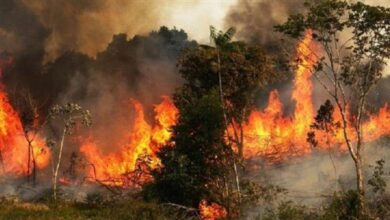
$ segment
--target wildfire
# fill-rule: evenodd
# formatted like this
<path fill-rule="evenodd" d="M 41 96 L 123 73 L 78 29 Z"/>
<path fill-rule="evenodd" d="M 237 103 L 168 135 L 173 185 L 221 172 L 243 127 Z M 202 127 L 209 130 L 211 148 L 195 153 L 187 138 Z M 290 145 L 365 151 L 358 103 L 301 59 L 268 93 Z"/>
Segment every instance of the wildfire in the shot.
<path fill-rule="evenodd" d="M 244 139 L 244 157 L 265 156 L 271 161 L 280 161 L 285 160 L 292 156 L 298 156 L 310 153 L 313 149 L 307 141 L 307 134 L 310 130 L 315 116 L 315 111 L 312 101 L 312 92 L 313 88 L 311 79 L 312 69 L 317 60 L 313 52 L 318 49 L 312 38 L 312 33 L 309 31 L 298 45 L 297 50 L 297 58 L 300 64 L 296 71 L 293 84 L 292 99 L 295 103 L 295 110 L 293 116 L 283 116 L 283 104 L 276 89 L 269 94 L 268 106 L 263 110 L 256 110 L 252 111 L 247 122 L 243 125 Z M 145 120 L 143 106 L 136 100 L 132 101 L 136 114 L 133 126 L 129 130 L 129 134 L 126 138 L 126 144 L 122 146 L 118 152 L 107 155 L 102 154 L 92 137 L 82 144 L 81 151 L 94 168 L 89 172 L 90 176 L 102 181 L 108 180 L 117 185 L 131 185 L 128 178 L 136 177 L 141 182 L 148 181 L 147 176 L 139 174 L 141 168 L 139 164 L 140 159 L 144 160 L 146 155 L 149 164 L 156 167 L 159 163 L 156 153 L 161 145 L 167 142 L 171 135 L 170 127 L 175 124 L 178 111 L 169 98 L 164 96 L 163 102 L 155 107 L 155 124 L 152 128 Z M 370 114 L 367 121 L 363 126 L 365 141 L 372 141 L 384 135 L 390 135 L 390 112 L 387 106 L 383 106 L 377 114 Z M 336 129 L 335 134 L 330 136 L 323 132 L 318 132 L 318 149 L 324 149 L 334 147 L 341 151 L 346 151 L 342 129 Z M 339 111 L 334 111 L 334 121 L 340 121 L 341 117 Z M 354 135 L 352 125 L 346 130 L 353 141 Z"/>
<path fill-rule="evenodd" d="M 296 104 L 295 111 L 293 117 L 283 117 L 283 105 L 280 101 L 278 91 L 272 91 L 269 96 L 268 106 L 262 111 L 256 110 L 251 112 L 248 122 L 243 126 L 245 147 L 244 150 L 244 156 L 247 158 L 258 155 L 270 155 L 278 157 L 288 156 L 287 152 L 293 152 L 297 154 L 302 154 L 310 152 L 310 148 L 305 140 L 314 116 L 314 108 L 312 102 L 312 92 L 311 69 L 316 61 L 316 57 L 310 52 L 316 49 L 313 45 L 311 34 L 309 31 L 303 40 L 298 46 L 297 51 L 300 64 L 295 75 L 292 97 Z"/>
<path fill-rule="evenodd" d="M 300 64 L 296 71 L 292 94 L 292 99 L 295 103 L 295 110 L 292 116 L 283 116 L 283 103 L 280 101 L 278 91 L 274 90 L 270 93 L 267 107 L 263 110 L 256 110 L 252 111 L 247 122 L 243 125 L 244 149 L 244 157 L 265 156 L 271 160 L 278 161 L 287 159 L 291 156 L 305 155 L 312 151 L 312 147 L 307 142 L 307 134 L 310 130 L 315 115 L 315 111 L 312 101 L 312 92 L 311 71 L 316 61 L 316 56 L 311 52 L 317 50 L 312 38 L 312 33 L 309 31 L 298 45 L 297 50 L 297 58 Z M 88 176 L 94 180 L 121 186 L 131 186 L 151 180 L 150 175 L 145 175 L 146 167 L 156 168 L 160 162 L 156 155 L 160 147 L 166 143 L 171 137 L 171 126 L 175 125 L 178 111 L 169 97 L 164 96 L 162 102 L 154 107 L 155 122 L 152 126 L 146 120 L 143 106 L 139 101 L 132 99 L 130 103 L 135 112 L 134 121 L 130 123 L 126 134 L 120 142 L 112 144 L 119 147 L 118 151 L 106 154 L 99 149 L 100 143 L 92 136 L 81 141 L 80 151 L 89 163 Z M 0 83 L 0 175 L 5 173 L 22 174 L 30 173 L 31 169 L 27 171 L 28 144 L 23 133 L 22 123 L 17 113 L 11 105 L 4 85 Z M 386 104 L 377 114 L 368 114 L 366 121 L 363 125 L 364 141 L 372 141 L 384 135 L 390 135 L 390 110 Z M 318 132 L 318 149 L 326 149 L 336 147 L 342 151 L 346 150 L 342 129 L 336 129 L 334 135 L 328 136 L 324 133 Z M 44 168 L 49 164 L 50 152 L 41 137 L 37 136 L 32 143 L 32 156 L 35 160 L 37 168 Z M 2 67 L 12 63 L 12 59 L 0 60 L 0 76 Z M 353 141 L 355 137 L 352 126 L 348 127 L 347 132 Z M 334 115 L 335 121 L 340 121 L 341 117 L 339 112 L 335 110 Z M 347 120 L 353 120 L 349 115 Z"/>
<path fill-rule="evenodd" d="M 296 71 L 292 95 L 292 98 L 295 102 L 295 111 L 293 117 L 283 117 L 283 105 L 279 98 L 278 91 L 275 90 L 270 93 L 267 107 L 263 111 L 257 110 L 251 112 L 248 122 L 243 126 L 245 147 L 244 148 L 244 157 L 249 158 L 255 156 L 266 156 L 270 159 L 276 161 L 284 160 L 291 156 L 297 156 L 306 154 L 311 152 L 312 148 L 307 142 L 307 136 L 314 119 L 315 111 L 312 102 L 312 93 L 311 70 L 316 61 L 316 56 L 311 52 L 317 50 L 316 46 L 312 40 L 312 34 L 309 30 L 303 39 L 299 44 L 297 48 L 297 55 L 300 65 Z M 378 115 L 370 114 L 368 120 L 363 124 L 364 138 L 366 142 L 375 140 L 384 135 L 390 135 L 390 112 L 387 105 L 380 109 Z M 340 151 L 346 150 L 342 129 L 338 128 L 333 136 L 328 136 L 324 133 L 319 132 L 319 142 L 318 147 L 321 149 L 326 149 L 330 147 L 338 147 Z M 355 139 L 352 125 L 346 131 L 352 139 Z M 341 117 L 339 112 L 335 111 L 333 116 L 336 121 L 340 121 Z"/>
<path fill-rule="evenodd" d="M 227 217 L 227 212 L 225 208 L 215 203 L 213 203 L 209 204 L 206 200 L 202 200 L 199 204 L 199 209 L 200 215 L 202 220 L 214 220 L 223 219 Z"/>
<path fill-rule="evenodd" d="M 143 165 L 155 167 L 160 163 L 155 154 L 161 146 L 168 141 L 171 135 L 170 127 L 175 124 L 178 111 L 170 99 L 164 96 L 162 102 L 154 107 L 156 123 L 153 127 L 146 122 L 142 104 L 134 99 L 131 102 L 135 110 L 135 117 L 133 125 L 129 129 L 128 137 L 124 137 L 126 143 L 116 152 L 111 154 L 105 155 L 101 152 L 93 138 L 90 138 L 82 144 L 80 150 L 93 167 L 88 174 L 95 179 L 109 184 L 124 186 L 133 186 L 137 183 L 143 183 L 150 180 L 149 176 L 144 174 L 145 171 Z"/>
<path fill-rule="evenodd" d="M 27 170 L 27 163 L 29 155 L 28 143 L 24 135 L 22 123 L 19 116 L 10 103 L 8 96 L 5 90 L 5 86 L 0 83 L 0 175 L 7 174 L 15 174 L 20 175 L 29 173 L 33 170 Z M 50 157 L 50 152 L 40 136 L 36 136 L 32 143 L 31 158 L 35 158 L 35 164 L 37 168 L 43 168 L 48 165 Z M 2 69 L 4 66 L 12 63 L 12 59 L 8 58 L 7 60 L 0 60 L 0 76 L 2 76 Z"/>

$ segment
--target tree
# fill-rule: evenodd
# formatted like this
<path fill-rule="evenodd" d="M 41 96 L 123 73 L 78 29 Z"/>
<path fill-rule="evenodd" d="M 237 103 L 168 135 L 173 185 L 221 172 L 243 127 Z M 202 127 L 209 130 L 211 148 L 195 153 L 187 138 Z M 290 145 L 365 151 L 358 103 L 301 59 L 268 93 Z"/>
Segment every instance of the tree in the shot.
<path fill-rule="evenodd" d="M 237 168 L 237 164 L 243 156 L 244 140 L 243 125 L 254 105 L 256 91 L 263 85 L 271 81 L 276 79 L 275 71 L 272 71 L 272 64 L 271 60 L 263 51 L 259 46 L 250 46 L 242 42 L 232 41 L 235 31 L 232 27 L 225 32 L 217 31 L 214 27 L 210 27 L 210 37 L 214 47 L 206 45 L 202 45 L 188 50 L 180 57 L 178 62 L 179 70 L 183 78 L 187 80 L 181 89 L 183 96 L 189 101 L 194 98 L 199 98 L 211 91 L 218 91 L 220 100 L 224 126 L 228 129 L 223 135 L 229 146 L 237 150 L 237 154 L 232 159 L 232 164 L 235 175 L 236 191 L 238 201 L 240 201 L 240 182 Z"/>
<path fill-rule="evenodd" d="M 230 44 L 231 40 L 235 33 L 235 28 L 230 28 L 225 32 L 220 31 L 217 33 L 216 29 L 212 26 L 210 26 L 210 40 L 214 43 L 217 54 L 217 62 L 218 84 L 219 90 L 220 100 L 222 111 L 224 118 L 225 127 L 228 128 L 228 123 L 229 125 L 225 104 L 224 92 L 222 83 L 221 66 L 221 52 L 226 52 L 232 49 L 232 44 Z M 235 138 L 240 156 L 242 156 L 243 140 L 243 131 L 241 128 L 241 134 L 242 134 L 241 138 L 238 137 L 238 133 L 233 123 L 232 122 L 234 134 L 235 134 Z M 241 196 L 240 183 L 238 173 L 236 160 L 233 157 L 233 165 L 235 174 L 235 178 L 237 191 L 238 199 L 241 200 Z M 227 138 L 230 140 L 230 137 Z"/>
<path fill-rule="evenodd" d="M 237 146 L 239 156 L 242 157 L 244 148 L 243 137 L 244 136 L 242 126 L 254 106 L 254 96 L 259 88 L 272 81 L 275 81 L 277 74 L 272 68 L 272 61 L 259 46 L 249 46 L 243 42 L 235 41 L 231 41 L 235 33 L 235 28 L 229 28 L 226 32 L 218 31 L 212 26 L 210 28 L 210 38 L 215 47 L 203 46 L 198 47 L 192 52 L 202 52 L 203 57 L 195 57 L 190 53 L 188 57 L 185 56 L 179 63 L 181 69 L 180 71 L 184 78 L 192 77 L 200 82 L 199 87 L 204 86 L 204 83 L 210 83 L 210 85 L 206 85 L 204 89 L 208 89 L 218 87 L 226 126 L 231 126 L 233 131 L 232 138 L 229 132 L 227 133 L 229 141 L 232 141 Z M 201 68 L 194 71 L 187 68 L 188 63 L 198 58 L 204 59 L 206 70 Z M 217 82 L 214 75 L 217 74 Z M 206 71 L 203 73 L 198 73 L 201 71 Z"/>
<path fill-rule="evenodd" d="M 35 158 L 36 152 L 34 152 L 33 144 L 38 134 L 41 129 L 46 123 L 46 119 L 40 118 L 38 113 L 41 107 L 37 103 L 37 101 L 33 98 L 31 93 L 27 90 L 22 89 L 14 93 L 16 96 L 14 99 L 16 103 L 15 104 L 16 109 L 20 117 L 24 137 L 28 145 L 27 152 L 27 170 L 26 172 L 27 182 L 32 182 L 35 186 L 36 180 L 36 163 Z"/>
<path fill-rule="evenodd" d="M 346 1 L 326 0 L 311 4 L 306 3 L 307 13 L 293 15 L 283 24 L 276 26 L 276 30 L 294 38 L 300 38 L 305 31 L 311 30 L 313 39 L 317 41 L 320 48 L 318 51 L 313 51 L 318 59 L 313 70 L 313 74 L 329 94 L 341 116 L 341 126 L 343 130 L 344 141 L 355 164 L 357 189 L 358 193 L 358 208 L 360 217 L 365 216 L 365 201 L 364 178 L 362 169 L 363 165 L 363 158 L 362 151 L 364 144 L 362 125 L 365 115 L 365 106 L 368 92 L 376 83 L 381 78 L 385 62 L 390 56 L 390 9 L 378 6 L 370 6 L 359 2 L 350 4 Z M 349 106 L 348 100 L 355 99 L 355 104 Z M 350 126 L 353 130 L 353 135 L 347 132 Z M 349 113 L 354 116 L 348 118 Z M 348 107 L 352 108 L 350 113 Z"/>
<path fill-rule="evenodd" d="M 314 119 L 314 123 L 311 126 L 311 131 L 308 132 L 307 140 L 313 147 L 317 147 L 318 143 L 316 136 L 316 131 L 321 132 L 325 135 L 325 142 L 328 148 L 330 160 L 331 160 L 334 171 L 335 177 L 335 188 L 337 189 L 338 186 L 337 171 L 336 165 L 332 155 L 331 148 L 332 150 L 331 141 L 331 136 L 335 137 L 336 133 L 340 127 L 340 123 L 335 121 L 333 116 L 334 112 L 334 107 L 330 100 L 326 100 L 324 104 L 322 104 L 317 112 L 317 114 Z"/>
<path fill-rule="evenodd" d="M 228 206 L 227 202 L 228 194 L 231 190 L 230 185 L 232 161 L 232 150 L 225 142 L 224 137 L 225 127 L 219 96 L 216 90 L 199 98 L 192 97 L 189 101 L 186 90 L 175 93 L 175 104 L 179 107 L 180 113 L 177 124 L 173 128 L 173 134 L 172 138 L 168 144 L 162 148 L 158 154 L 162 166 L 158 169 L 152 172 L 155 181 L 152 185 L 144 188 L 163 202 L 175 203 L 193 207 L 197 207 L 200 201 L 204 199 Z"/>
<path fill-rule="evenodd" d="M 58 174 L 61 162 L 64 144 L 65 138 L 66 135 L 70 135 L 73 131 L 78 122 L 88 127 L 91 125 L 91 116 L 89 110 L 84 110 L 77 104 L 69 103 L 63 106 L 59 105 L 53 106 L 50 110 L 50 114 L 51 119 L 59 119 L 62 123 L 63 129 L 62 127 L 62 132 L 60 140 L 59 148 L 57 154 L 58 154 L 56 163 L 53 169 L 53 196 L 56 201 L 57 197 L 57 184 Z"/>

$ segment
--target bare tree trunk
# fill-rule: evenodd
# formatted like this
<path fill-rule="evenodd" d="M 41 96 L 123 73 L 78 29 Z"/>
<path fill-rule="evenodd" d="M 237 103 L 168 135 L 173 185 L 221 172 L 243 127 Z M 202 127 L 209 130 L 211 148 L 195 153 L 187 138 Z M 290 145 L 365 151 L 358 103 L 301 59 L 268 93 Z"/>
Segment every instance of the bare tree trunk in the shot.
<path fill-rule="evenodd" d="M 236 161 L 237 160 L 234 160 L 234 164 L 233 165 L 234 169 L 235 177 L 236 186 L 238 195 L 238 201 L 241 202 L 240 186 L 240 184 L 238 172 Z"/>
<path fill-rule="evenodd" d="M 356 120 L 355 129 L 357 137 L 356 150 L 353 147 L 351 140 L 350 140 L 347 132 L 348 126 L 347 119 L 344 110 L 338 100 L 336 98 L 336 103 L 340 111 L 342 118 L 342 122 L 343 126 L 342 127 L 345 141 L 355 165 L 356 177 L 356 183 L 358 195 L 358 205 L 359 217 L 361 218 L 366 215 L 365 198 L 364 180 L 363 167 L 363 163 L 361 151 L 362 145 L 362 132 L 361 128 L 362 110 L 363 110 L 362 106 L 359 107 L 358 114 Z M 364 100 L 360 99 L 359 105 L 364 105 Z"/>
<path fill-rule="evenodd" d="M 228 122 L 225 107 L 224 102 L 223 91 L 222 82 L 221 69 L 221 65 L 219 49 L 217 49 L 217 53 L 218 71 L 219 89 L 221 104 L 222 109 L 223 113 L 224 120 L 226 128 L 228 127 Z"/>
<path fill-rule="evenodd" d="M 326 127 L 326 141 L 328 148 L 328 154 L 332 164 L 334 172 L 335 178 L 335 188 L 337 192 L 338 190 L 338 181 L 337 168 L 335 162 L 335 160 L 333 158 L 332 152 L 331 150 L 332 148 L 329 135 L 330 130 Z"/>
<path fill-rule="evenodd" d="M 244 139 L 244 132 L 242 124 L 242 121 L 239 125 L 240 131 L 240 144 L 239 155 L 241 159 L 243 157 Z"/>
<path fill-rule="evenodd" d="M 366 216 L 365 195 L 364 177 L 363 168 L 363 157 L 362 153 L 363 141 L 362 118 L 363 118 L 366 93 L 364 91 L 362 87 L 361 90 L 361 94 L 359 100 L 359 106 L 357 115 L 355 128 L 357 136 L 356 153 L 356 160 L 355 162 L 357 178 L 357 184 L 359 208 L 359 217 L 363 217 Z"/>
<path fill-rule="evenodd" d="M 227 130 L 228 126 L 228 121 L 227 117 L 224 103 L 223 90 L 222 84 L 221 67 L 221 63 L 219 50 L 217 47 L 217 52 L 218 70 L 219 86 L 219 90 L 222 108 L 224 120 L 226 128 Z M 233 166 L 235 177 L 236 186 L 237 190 L 238 201 L 240 202 L 241 200 L 241 195 L 239 177 L 237 167 L 236 160 L 237 159 L 233 158 Z"/>
<path fill-rule="evenodd" d="M 35 187 L 36 181 L 36 162 L 34 153 L 34 149 L 32 148 L 31 147 L 32 163 L 32 168 L 31 166 L 32 172 L 31 170 L 32 174 L 31 172 L 32 179 L 32 183 Z"/>
<path fill-rule="evenodd" d="M 60 166 L 62 156 L 64 141 L 66 133 L 66 128 L 64 128 L 61 139 L 59 153 L 58 152 L 58 157 L 55 170 L 54 172 L 53 185 L 53 195 L 55 201 L 57 198 L 57 182 L 58 174 Z"/>
<path fill-rule="evenodd" d="M 5 173 L 5 169 L 3 157 L 1 149 L 0 151 L 0 165 L 1 163 L 3 173 Z"/>
<path fill-rule="evenodd" d="M 31 141 L 29 140 L 27 140 L 28 144 L 28 151 L 27 166 L 27 176 L 26 174 L 27 179 L 27 183 L 30 183 L 31 174 L 30 172 L 31 168 L 30 164 L 31 166 Z"/>
<path fill-rule="evenodd" d="M 363 167 L 362 159 L 360 153 L 358 155 L 358 159 L 359 160 L 355 161 L 355 165 L 357 180 L 358 198 L 359 217 L 363 217 L 366 215 L 365 200 L 364 178 L 363 171 L 362 167 Z"/>

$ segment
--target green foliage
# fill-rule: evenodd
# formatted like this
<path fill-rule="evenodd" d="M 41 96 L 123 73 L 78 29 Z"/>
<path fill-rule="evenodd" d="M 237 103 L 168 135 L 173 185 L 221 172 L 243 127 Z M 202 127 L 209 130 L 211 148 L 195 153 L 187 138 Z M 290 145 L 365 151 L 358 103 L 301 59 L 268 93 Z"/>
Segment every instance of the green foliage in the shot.
<path fill-rule="evenodd" d="M 333 115 L 334 111 L 334 107 L 331 102 L 330 100 L 326 100 L 324 104 L 321 105 L 317 112 L 317 115 L 315 116 L 313 124 L 311 126 L 312 131 L 308 132 L 307 137 L 307 141 L 314 147 L 318 146 L 318 141 L 316 140 L 315 131 L 323 131 L 331 135 L 334 135 L 337 129 L 340 128 L 340 122 L 334 120 Z"/>
<path fill-rule="evenodd" d="M 160 201 L 180 204 L 193 207 L 197 207 L 201 199 L 209 199 L 213 201 L 221 202 L 225 183 L 229 177 L 230 169 L 230 160 L 232 153 L 230 147 L 226 145 L 223 139 L 223 135 L 225 128 L 223 121 L 222 109 L 218 97 L 217 92 L 213 92 L 198 99 L 192 99 L 190 103 L 178 105 L 180 109 L 180 114 L 177 124 L 173 128 L 173 136 L 170 143 L 166 146 L 162 148 L 158 155 L 161 160 L 162 168 L 155 170 L 152 174 L 155 180 L 153 184 L 144 188 L 146 197 L 157 197 Z M 183 97 L 181 93 L 176 93 L 175 98 L 175 102 L 182 102 Z"/>
<path fill-rule="evenodd" d="M 177 90 L 174 96 L 175 105 L 179 108 L 180 114 L 177 124 L 173 129 L 173 137 L 170 143 L 160 151 L 159 156 L 162 162 L 162 168 L 157 170 L 153 174 L 156 183 L 144 188 L 146 197 L 155 197 L 164 202 L 171 202 L 196 207 L 201 199 L 207 199 L 229 207 L 233 198 L 227 195 L 234 195 L 231 181 L 234 156 L 232 149 L 226 142 L 225 131 L 229 123 L 237 122 L 241 123 L 246 119 L 254 103 L 254 93 L 260 86 L 272 80 L 274 73 L 271 69 L 271 61 L 259 47 L 249 46 L 242 42 L 232 42 L 232 38 L 236 30 L 232 28 L 225 32 L 217 32 L 214 27 L 210 27 L 210 37 L 216 47 L 212 47 L 203 45 L 187 50 L 178 60 L 179 71 L 186 82 L 182 87 Z"/>
<path fill-rule="evenodd" d="M 272 69 L 272 63 L 260 47 L 254 46 L 250 46 L 242 42 L 230 42 L 234 29 L 231 29 L 226 32 L 214 33 L 212 28 L 211 34 L 217 47 L 217 48 L 202 45 L 186 51 L 178 61 L 179 70 L 182 76 L 187 82 L 184 86 L 184 89 L 189 91 L 194 97 L 200 97 L 210 91 L 218 88 L 219 84 L 218 72 L 221 74 L 221 78 L 224 98 L 229 117 L 233 118 L 239 122 L 244 121 L 253 106 L 255 90 L 271 81 L 276 80 L 276 73 Z M 218 54 L 220 59 L 218 63 Z"/>
<path fill-rule="evenodd" d="M 376 165 L 374 168 L 374 172 L 372 176 L 368 181 L 368 184 L 373 187 L 372 188 L 374 193 L 378 193 L 383 194 L 385 191 L 387 185 L 386 182 L 383 177 L 385 173 L 384 170 L 384 165 L 385 161 L 382 159 L 377 161 L 376 160 Z"/>
<path fill-rule="evenodd" d="M 331 100 L 326 100 L 326 102 L 322 105 L 320 107 L 314 120 L 312 127 L 319 130 L 329 131 L 333 127 L 334 123 L 333 114 L 334 112 L 334 108 L 330 101 Z"/>
<path fill-rule="evenodd" d="M 72 103 L 68 103 L 68 104 L 62 106 L 60 105 L 54 105 L 50 110 L 49 114 L 52 120 L 58 118 L 62 119 L 64 123 L 64 127 L 67 134 L 71 134 L 72 133 L 72 129 L 76 126 L 77 122 L 79 121 L 84 125 L 88 127 L 90 126 L 92 122 L 91 115 L 89 111 L 90 110 L 83 110 L 81 106 L 77 104 Z"/>
<path fill-rule="evenodd" d="M 305 31 L 309 29 L 313 31 L 313 38 L 321 44 L 327 56 L 327 60 L 321 56 L 317 66 L 316 72 L 327 71 L 339 71 L 337 80 L 341 80 L 347 85 L 355 85 L 365 92 L 369 90 L 382 75 L 382 67 L 386 59 L 390 57 L 390 9 L 378 6 L 370 6 L 359 2 L 350 4 L 345 1 L 335 0 L 325 0 L 318 3 L 306 3 L 308 14 L 298 14 L 289 17 L 288 21 L 281 25 L 274 26 L 276 30 L 297 39 L 302 36 Z M 350 38 L 343 42 L 341 42 L 340 34 L 350 35 Z"/>
<path fill-rule="evenodd" d="M 232 44 L 231 43 L 232 39 L 236 32 L 235 28 L 229 28 L 226 32 L 220 31 L 217 32 L 217 31 L 214 26 L 210 26 L 210 38 L 211 40 L 218 49 L 225 50 L 231 50 L 232 48 Z"/>
<path fill-rule="evenodd" d="M 355 190 L 350 190 L 340 195 L 334 195 L 329 203 L 325 209 L 325 211 L 324 215 L 325 219 L 356 219 L 358 215 L 358 194 Z"/>
<path fill-rule="evenodd" d="M 283 201 L 278 207 L 277 211 L 273 211 L 269 210 L 269 212 L 261 219 L 266 220 L 276 220 L 274 219 L 281 220 L 289 220 L 293 219 L 306 220 L 319 219 L 318 215 L 314 213 L 310 212 L 307 211 L 307 207 L 294 204 L 292 201 Z"/>
<path fill-rule="evenodd" d="M 386 189 L 387 185 L 385 177 L 386 174 L 390 174 L 390 173 L 385 173 L 384 166 L 385 162 L 383 159 L 376 161 L 376 165 L 374 166 L 374 170 L 372 175 L 370 179 L 368 181 L 368 185 L 371 186 L 372 192 L 373 190 L 374 195 L 369 203 L 370 209 L 374 216 L 381 218 L 379 219 L 384 219 L 389 216 L 390 216 L 390 195 L 386 193 Z"/>
<path fill-rule="evenodd" d="M 108 203 L 94 204 L 87 204 L 59 201 L 52 203 L 48 202 L 44 203 L 25 203 L 3 202 L 0 203 L 0 219 L 14 220 L 15 219 L 35 219 L 40 220 L 45 219 L 49 220 L 56 219 L 73 219 L 97 219 L 101 220 L 105 219 L 148 220 L 150 219 L 155 220 L 182 219 L 176 217 L 158 205 L 151 203 L 146 203 L 139 201 L 130 200 L 128 201 L 113 201 Z"/>
<path fill-rule="evenodd" d="M 284 201 L 280 202 L 277 208 L 266 208 L 265 214 L 261 215 L 256 219 L 269 220 L 277 220 L 302 219 L 333 220 L 337 219 L 348 220 L 356 220 L 354 219 L 370 220 L 374 219 L 372 216 L 379 217 L 379 219 L 386 219 L 386 218 L 390 212 L 388 208 L 390 203 L 389 196 L 383 199 L 374 204 L 370 204 L 370 210 L 371 216 L 365 216 L 358 218 L 358 194 L 355 190 L 351 190 L 344 192 L 336 193 L 326 202 L 322 208 L 311 208 L 297 204 L 291 201 Z"/>
<path fill-rule="evenodd" d="M 242 181 L 242 189 L 243 199 L 242 204 L 250 207 L 251 206 L 255 206 L 259 205 L 270 204 L 275 201 L 276 202 L 278 197 L 286 193 L 287 191 L 279 186 L 260 184 L 252 181 L 246 180 L 247 181 Z"/>
<path fill-rule="evenodd" d="M 283 24 L 275 26 L 276 30 L 294 38 L 301 38 L 304 33 L 311 34 L 316 43 L 316 49 L 310 49 L 315 56 L 313 74 L 335 103 L 341 115 L 342 128 L 345 134 L 344 140 L 355 163 L 356 171 L 359 207 L 359 218 L 365 216 L 365 192 L 362 156 L 363 142 L 363 136 L 362 125 L 365 114 L 365 108 L 367 96 L 370 90 L 382 76 L 385 63 L 390 57 L 390 8 L 366 5 L 360 2 L 354 3 L 338 0 L 325 0 L 321 1 L 306 2 L 307 13 L 292 16 Z M 316 145 L 315 135 L 312 131 L 308 136 L 308 141 Z M 326 120 L 323 113 L 317 127 L 321 128 Z M 353 136 L 347 133 L 348 126 L 353 128 Z M 352 142 L 351 136 L 355 137 L 356 141 Z M 353 104 L 349 105 L 351 99 Z M 330 111 L 325 108 L 321 110 Z"/>

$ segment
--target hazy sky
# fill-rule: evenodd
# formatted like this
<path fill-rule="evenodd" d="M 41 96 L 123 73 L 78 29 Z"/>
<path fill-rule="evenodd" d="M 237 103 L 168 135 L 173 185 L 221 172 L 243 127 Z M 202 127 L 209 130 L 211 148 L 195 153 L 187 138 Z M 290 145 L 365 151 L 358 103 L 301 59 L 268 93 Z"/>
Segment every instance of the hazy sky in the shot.
<path fill-rule="evenodd" d="M 189 33 L 190 37 L 199 41 L 203 42 L 208 41 L 209 27 L 211 24 L 219 29 L 223 29 L 224 18 L 228 11 L 238 0 L 200 0 L 196 1 L 190 0 L 184 0 L 179 2 L 173 7 L 170 5 L 165 5 L 162 10 L 164 11 L 161 16 L 161 25 L 166 25 L 171 27 L 175 26 L 184 30 Z"/>

